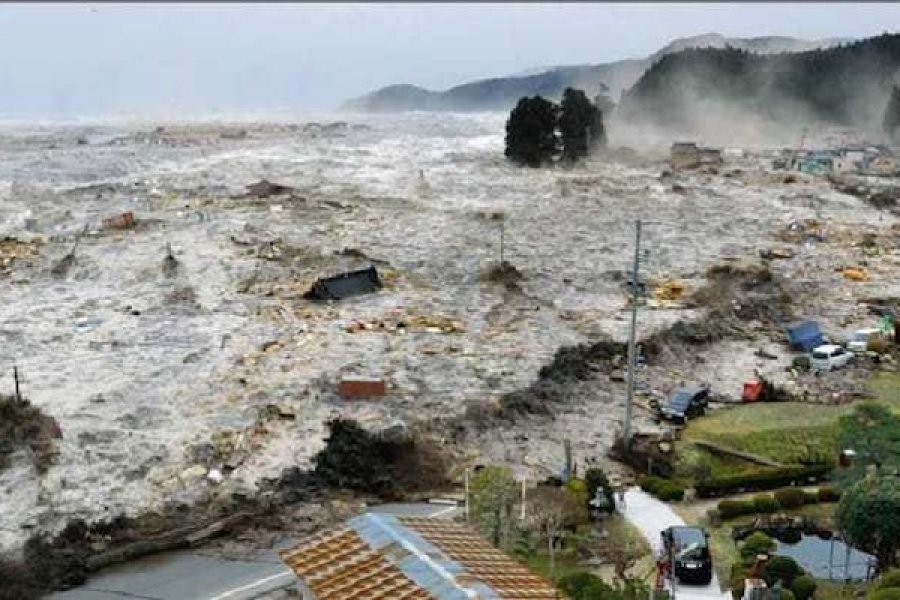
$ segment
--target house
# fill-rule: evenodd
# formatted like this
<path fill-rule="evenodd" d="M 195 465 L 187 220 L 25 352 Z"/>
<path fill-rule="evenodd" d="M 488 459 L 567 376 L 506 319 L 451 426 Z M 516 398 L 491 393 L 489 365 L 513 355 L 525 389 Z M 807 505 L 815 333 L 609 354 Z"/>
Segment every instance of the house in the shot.
<path fill-rule="evenodd" d="M 385 514 L 367 513 L 349 520 L 341 527 L 315 535 L 302 541 L 294 548 L 280 552 L 281 559 L 299 578 L 298 586 L 303 600 L 406 599 L 462 600 L 467 599 L 552 599 L 561 597 L 549 581 L 532 573 L 524 566 L 497 549 L 468 526 L 443 519 L 399 516 Z"/>
<path fill-rule="evenodd" d="M 869 175 L 886 176 L 890 176 L 895 175 L 898 171 L 898 165 L 893 157 L 884 155 L 876 155 L 868 157 L 864 167 L 864 172 Z"/>
<path fill-rule="evenodd" d="M 702 147 L 693 142 L 674 142 L 670 150 L 670 166 L 674 169 L 690 169 L 710 165 L 717 166 L 724 163 L 721 149 Z"/>
<path fill-rule="evenodd" d="M 834 173 L 834 164 L 835 160 L 833 154 L 822 152 L 814 152 L 797 158 L 796 162 L 797 170 L 801 172 L 813 175 L 822 175 Z"/>

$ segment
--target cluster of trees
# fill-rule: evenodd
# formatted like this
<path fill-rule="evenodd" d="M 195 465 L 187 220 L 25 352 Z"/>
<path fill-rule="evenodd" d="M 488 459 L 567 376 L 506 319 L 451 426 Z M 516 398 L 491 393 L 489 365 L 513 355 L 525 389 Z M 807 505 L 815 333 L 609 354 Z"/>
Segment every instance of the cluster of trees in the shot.
<path fill-rule="evenodd" d="M 538 96 L 521 98 L 512 111 L 506 124 L 506 140 L 505 156 L 517 164 L 538 167 L 559 160 L 571 163 L 590 154 L 597 148 L 602 147 L 607 143 L 601 110 L 591 102 L 582 90 L 565 88 L 560 105 Z"/>
<path fill-rule="evenodd" d="M 556 556 L 561 547 L 574 536 L 579 526 L 588 522 L 592 511 L 597 510 L 590 502 L 596 497 L 604 499 L 600 512 L 614 511 L 613 491 L 604 473 L 598 469 L 589 469 L 583 478 L 572 477 L 563 485 L 544 484 L 527 490 L 525 494 L 525 507 L 521 506 L 521 488 L 510 469 L 504 466 L 485 466 L 478 470 L 471 479 L 469 497 L 470 519 L 496 546 L 510 550 L 524 557 L 534 554 L 544 548 L 549 559 L 551 573 L 554 569 Z M 624 574 L 635 562 L 641 549 L 632 544 L 619 544 L 609 553 L 618 573 Z M 520 520 L 518 511 L 524 508 L 525 520 Z"/>
<path fill-rule="evenodd" d="M 761 575 L 770 588 L 780 582 L 782 590 L 781 600 L 808 600 L 813 597 L 817 588 L 816 580 L 810 575 L 793 559 L 787 556 L 776 555 L 770 557 L 764 565 Z M 754 532 L 742 544 L 740 550 L 740 562 L 733 567 L 731 578 L 732 590 L 742 594 L 744 586 L 744 581 L 759 554 L 772 555 L 777 546 L 773 539 L 761 532 Z"/>
<path fill-rule="evenodd" d="M 900 62 L 900 34 L 887 34 L 851 44 L 808 52 L 761 55 L 733 48 L 717 49 L 691 49 L 667 55 L 654 64 L 626 94 L 620 107 L 624 118 L 666 126 L 683 126 L 698 118 L 702 119 L 713 104 L 730 107 L 780 123 L 795 125 L 799 119 L 857 126 L 878 126 Z"/>
<path fill-rule="evenodd" d="M 898 552 L 900 548 L 900 419 L 887 408 L 877 403 L 862 403 L 853 412 L 841 418 L 839 425 L 838 443 L 840 448 L 853 450 L 855 454 L 850 466 L 838 469 L 835 477 L 843 492 L 836 513 L 837 525 L 851 544 L 876 556 L 878 570 L 883 571 L 898 564 Z"/>

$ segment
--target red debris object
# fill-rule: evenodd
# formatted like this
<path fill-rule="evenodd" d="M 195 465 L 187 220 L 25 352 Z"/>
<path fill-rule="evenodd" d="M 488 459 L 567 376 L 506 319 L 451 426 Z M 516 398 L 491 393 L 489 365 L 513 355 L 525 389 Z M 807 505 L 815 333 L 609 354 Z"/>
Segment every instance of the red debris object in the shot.
<path fill-rule="evenodd" d="M 744 382 L 741 400 L 745 403 L 758 401 L 763 390 L 763 382 L 756 380 Z"/>
<path fill-rule="evenodd" d="M 368 379 L 344 378 L 339 385 L 339 392 L 342 398 L 347 399 L 357 399 L 373 397 L 381 397 L 385 395 L 386 391 L 386 385 L 384 380 L 378 379 Z"/>
<path fill-rule="evenodd" d="M 103 229 L 109 230 L 114 229 L 122 230 L 126 229 L 130 229 L 134 227 L 136 223 L 134 215 L 131 211 L 129 211 L 113 217 L 104 218 L 102 222 Z"/>

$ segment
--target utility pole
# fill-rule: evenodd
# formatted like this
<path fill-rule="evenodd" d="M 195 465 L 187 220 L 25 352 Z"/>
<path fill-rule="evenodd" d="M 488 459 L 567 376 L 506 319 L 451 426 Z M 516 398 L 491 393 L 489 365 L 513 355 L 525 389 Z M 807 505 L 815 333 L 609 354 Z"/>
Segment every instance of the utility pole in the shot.
<path fill-rule="evenodd" d="M 14 372 L 15 395 L 17 402 L 21 403 L 22 401 L 20 392 L 20 388 L 17 365 L 13 367 Z"/>
<path fill-rule="evenodd" d="M 637 219 L 635 223 L 635 249 L 631 283 L 632 289 L 632 303 L 631 320 L 628 344 L 627 397 L 626 395 L 625 416 L 623 431 L 623 439 L 626 451 L 630 448 L 631 424 L 633 404 L 634 382 L 634 377 L 636 358 L 635 353 L 636 325 L 640 285 L 639 280 L 641 225 L 641 220 Z"/>
<path fill-rule="evenodd" d="M 505 217 L 501 217 L 500 226 L 500 266 L 502 267 L 504 263 L 504 254 L 505 246 L 504 248 L 505 240 Z"/>
<path fill-rule="evenodd" d="M 468 522 L 470 514 L 469 505 L 469 492 L 470 488 L 469 477 L 469 467 L 466 467 L 464 471 L 464 513 L 466 522 Z"/>

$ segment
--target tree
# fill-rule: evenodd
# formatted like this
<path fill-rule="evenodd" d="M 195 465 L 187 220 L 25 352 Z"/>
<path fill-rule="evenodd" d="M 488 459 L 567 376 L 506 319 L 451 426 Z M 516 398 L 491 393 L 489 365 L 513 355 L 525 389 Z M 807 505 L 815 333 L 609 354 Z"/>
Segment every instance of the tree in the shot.
<path fill-rule="evenodd" d="M 563 528 L 569 525 L 576 525 L 584 520 L 586 507 L 578 504 L 568 492 L 562 488 L 554 486 L 540 486 L 528 492 L 526 502 L 526 520 L 547 542 L 550 561 L 550 572 L 553 573 L 555 568 L 555 554 L 558 541 L 562 534 Z"/>
<path fill-rule="evenodd" d="M 897 129 L 900 128 L 900 86 L 893 86 L 891 94 L 885 112 L 883 122 L 883 128 L 885 133 L 889 136 L 893 137 Z"/>
<path fill-rule="evenodd" d="M 555 131 L 558 117 L 559 106 L 539 96 L 530 98 L 521 98 L 511 113 L 506 123 L 505 156 L 516 164 L 538 167 L 552 161 L 558 152 L 558 143 Z"/>
<path fill-rule="evenodd" d="M 900 467 L 900 419 L 884 406 L 873 402 L 858 404 L 853 412 L 839 418 L 838 446 L 841 450 L 852 449 L 855 453 L 851 466 L 838 471 L 837 480 L 844 486 L 848 486 L 864 477 L 867 467 L 873 465 L 881 471 L 891 472 Z"/>
<path fill-rule="evenodd" d="M 583 91 L 570 88 L 566 88 L 563 93 L 559 123 L 562 140 L 562 159 L 572 163 L 579 158 L 587 156 L 596 148 L 605 145 L 605 132 L 602 122 L 602 113 L 592 104 Z"/>
<path fill-rule="evenodd" d="M 516 499 L 517 486 L 511 470 L 504 466 L 486 466 L 477 472 L 473 477 L 470 484 L 470 513 L 476 524 L 491 539 L 495 546 L 501 546 L 506 536 L 511 518 L 513 505 Z"/>
<path fill-rule="evenodd" d="M 872 474 L 857 482 L 843 494 L 836 511 L 837 525 L 851 544 L 874 555 L 877 561 L 877 570 L 880 572 L 897 564 L 896 554 L 900 544 L 900 478 L 893 476 L 879 476 Z"/>
<path fill-rule="evenodd" d="M 758 554 L 771 554 L 776 549 L 777 545 L 772 538 L 764 533 L 757 531 L 748 536 L 741 547 L 740 552 L 742 559 L 748 564 L 753 562 Z"/>
<path fill-rule="evenodd" d="M 587 470 L 585 474 L 585 482 L 589 501 L 594 499 L 597 495 L 597 489 L 601 490 L 602 497 L 605 497 L 607 503 L 604 509 L 607 512 L 613 512 L 615 508 L 614 492 L 610 483 L 606 475 L 601 469 L 595 467 Z"/>

